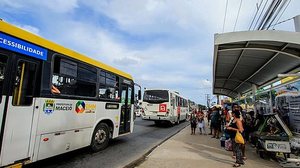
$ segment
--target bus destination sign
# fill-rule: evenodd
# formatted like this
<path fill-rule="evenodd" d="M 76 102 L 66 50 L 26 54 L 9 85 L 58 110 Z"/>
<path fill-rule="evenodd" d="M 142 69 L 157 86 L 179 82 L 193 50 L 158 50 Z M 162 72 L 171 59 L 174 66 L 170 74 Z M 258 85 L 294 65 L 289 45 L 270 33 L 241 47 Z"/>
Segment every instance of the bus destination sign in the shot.
<path fill-rule="evenodd" d="M 48 59 L 47 58 L 47 49 L 43 48 L 27 42 L 21 40 L 11 36 L 1 33 L 0 34 L 0 47 L 26 55 L 36 58 L 44 60 Z"/>

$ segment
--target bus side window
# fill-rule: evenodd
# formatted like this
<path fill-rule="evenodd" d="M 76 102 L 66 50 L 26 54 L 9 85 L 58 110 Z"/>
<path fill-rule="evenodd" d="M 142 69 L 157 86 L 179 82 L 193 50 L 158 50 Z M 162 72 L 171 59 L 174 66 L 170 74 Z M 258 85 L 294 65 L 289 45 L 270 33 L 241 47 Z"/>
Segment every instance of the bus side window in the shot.
<path fill-rule="evenodd" d="M 110 73 L 103 71 L 100 72 L 100 77 L 99 94 L 99 98 L 110 99 L 114 100 L 118 100 L 120 99 L 119 96 L 119 77 Z"/>
<path fill-rule="evenodd" d="M 51 88 L 50 89 L 52 94 L 58 94 L 58 92 L 65 95 L 75 95 L 75 91 L 77 80 L 76 82 L 77 72 L 77 63 L 66 59 L 64 59 L 58 56 L 57 56 L 55 57 L 54 58 L 54 66 L 52 80 Z"/>
<path fill-rule="evenodd" d="M 92 97 L 96 97 L 97 70 L 97 69 L 88 65 L 83 64 L 79 62 L 74 61 L 57 56 L 55 57 L 54 58 L 54 67 L 52 79 L 51 92 L 53 94 L 72 95 L 77 96 Z"/>

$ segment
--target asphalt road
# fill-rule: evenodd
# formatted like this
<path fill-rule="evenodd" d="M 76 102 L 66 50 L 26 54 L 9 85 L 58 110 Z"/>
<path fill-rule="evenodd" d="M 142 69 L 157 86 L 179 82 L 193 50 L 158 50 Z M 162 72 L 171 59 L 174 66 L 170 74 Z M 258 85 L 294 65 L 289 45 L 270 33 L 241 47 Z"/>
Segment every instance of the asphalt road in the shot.
<path fill-rule="evenodd" d="M 176 133 L 187 125 L 188 125 L 188 122 L 182 122 L 178 125 L 173 126 L 164 125 L 156 126 L 153 121 L 144 121 L 138 116 L 135 122 L 134 132 L 132 134 L 117 138 L 111 141 L 109 147 L 102 151 L 95 153 L 91 153 L 89 149 L 87 148 L 80 149 L 66 154 L 61 155 L 41 161 L 32 164 L 25 167 L 31 167 L 38 168 L 42 167 L 49 168 L 98 168 L 116 168 L 123 167 L 129 164 L 138 159 L 146 153 L 151 149 L 159 144 L 163 141 Z"/>

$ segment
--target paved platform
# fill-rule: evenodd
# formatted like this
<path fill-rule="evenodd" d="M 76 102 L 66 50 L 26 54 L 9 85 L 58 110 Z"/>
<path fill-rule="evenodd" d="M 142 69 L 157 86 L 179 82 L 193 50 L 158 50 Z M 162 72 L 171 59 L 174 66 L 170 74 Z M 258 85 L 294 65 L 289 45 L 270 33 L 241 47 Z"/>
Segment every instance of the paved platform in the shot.
<path fill-rule="evenodd" d="M 220 145 L 220 140 L 213 138 L 209 135 L 200 135 L 198 129 L 196 135 L 190 135 L 190 126 L 187 127 L 155 149 L 138 168 L 174 168 L 172 167 L 181 168 L 216 168 L 220 167 L 225 168 L 231 168 L 235 161 L 231 157 L 233 152 L 224 150 Z M 278 163 L 274 161 L 266 160 L 262 159 L 256 154 L 255 149 L 247 145 L 246 149 L 246 153 L 247 159 L 242 167 L 247 168 L 253 168 L 257 167 L 262 168 L 275 168 L 280 167 Z"/>

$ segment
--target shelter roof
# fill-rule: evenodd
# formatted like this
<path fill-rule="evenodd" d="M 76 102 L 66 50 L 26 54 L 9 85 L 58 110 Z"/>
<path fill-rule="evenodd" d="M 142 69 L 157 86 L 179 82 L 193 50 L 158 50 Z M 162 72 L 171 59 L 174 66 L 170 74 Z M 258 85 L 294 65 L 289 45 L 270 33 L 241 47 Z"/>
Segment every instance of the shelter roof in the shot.
<path fill-rule="evenodd" d="M 277 74 L 296 72 L 300 70 L 300 32 L 273 31 L 266 30 L 268 31 L 253 31 L 235 32 L 220 34 L 215 34 L 213 66 L 213 94 L 225 95 L 233 98 L 237 97 L 239 93 L 244 93 L 250 90 L 253 84 L 259 87 L 277 79 Z"/>

